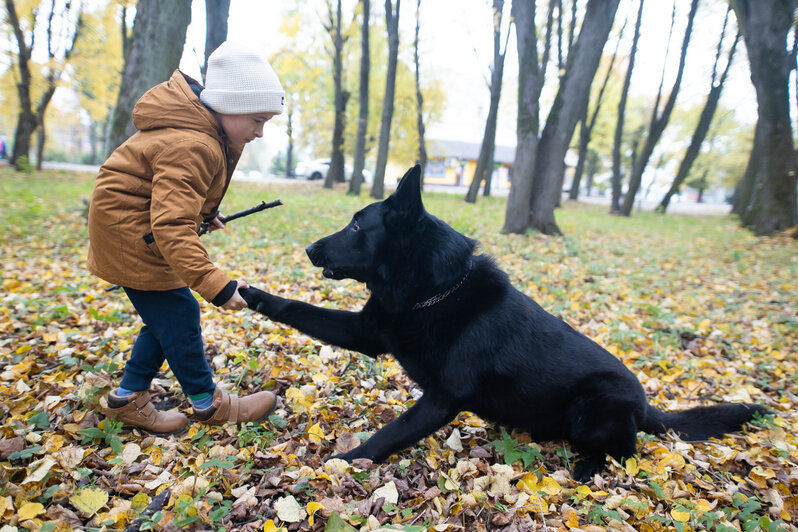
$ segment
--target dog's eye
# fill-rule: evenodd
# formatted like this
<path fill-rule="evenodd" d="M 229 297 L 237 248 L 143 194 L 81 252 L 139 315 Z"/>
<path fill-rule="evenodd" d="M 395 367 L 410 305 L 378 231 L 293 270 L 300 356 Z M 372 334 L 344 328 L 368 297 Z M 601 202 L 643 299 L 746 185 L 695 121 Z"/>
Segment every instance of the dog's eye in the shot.
<path fill-rule="evenodd" d="M 357 221 L 353 221 L 352 226 L 352 230 L 355 231 L 359 231 L 360 229 L 360 227 Z"/>

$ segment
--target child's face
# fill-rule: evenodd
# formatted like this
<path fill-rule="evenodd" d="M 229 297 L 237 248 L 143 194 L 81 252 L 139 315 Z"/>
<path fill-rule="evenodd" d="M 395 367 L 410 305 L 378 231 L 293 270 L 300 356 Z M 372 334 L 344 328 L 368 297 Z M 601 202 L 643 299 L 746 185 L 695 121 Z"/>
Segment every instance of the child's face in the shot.
<path fill-rule="evenodd" d="M 262 113 L 240 114 L 219 114 L 219 120 L 222 127 L 231 144 L 238 149 L 243 149 L 245 144 L 263 135 L 263 127 L 265 123 L 275 116 L 275 113 Z"/>

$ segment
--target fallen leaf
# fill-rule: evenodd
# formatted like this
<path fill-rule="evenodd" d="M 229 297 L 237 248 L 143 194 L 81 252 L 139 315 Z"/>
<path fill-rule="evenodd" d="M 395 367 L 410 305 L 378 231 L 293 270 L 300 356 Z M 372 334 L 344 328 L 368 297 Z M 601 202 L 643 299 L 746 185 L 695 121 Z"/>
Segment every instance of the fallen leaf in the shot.
<path fill-rule="evenodd" d="M 278 518 L 282 521 L 290 523 L 296 523 L 304 520 L 307 515 L 306 511 L 302 508 L 294 497 L 290 495 L 289 496 L 278 498 L 274 504 L 274 508 L 277 513 Z"/>

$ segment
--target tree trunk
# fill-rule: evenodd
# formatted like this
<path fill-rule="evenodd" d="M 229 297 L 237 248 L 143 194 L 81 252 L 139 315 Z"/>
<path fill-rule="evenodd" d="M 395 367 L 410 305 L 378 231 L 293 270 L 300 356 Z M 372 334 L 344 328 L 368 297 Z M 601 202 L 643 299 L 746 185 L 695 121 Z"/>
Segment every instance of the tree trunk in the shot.
<path fill-rule="evenodd" d="M 425 172 L 427 161 L 427 154 L 425 138 L 425 127 L 423 113 L 423 97 L 421 89 L 420 78 L 419 43 L 420 17 L 420 8 L 421 0 L 417 0 L 415 33 L 414 38 L 414 53 L 415 75 L 417 110 L 417 122 L 419 149 L 419 156 L 418 163 L 421 167 L 421 185 L 423 186 Z"/>
<path fill-rule="evenodd" d="M 206 26 L 206 34 L 204 56 L 205 60 L 201 70 L 202 77 L 205 79 L 209 57 L 212 52 L 227 39 L 230 0 L 205 0 L 205 4 L 206 16 L 205 20 Z"/>
<path fill-rule="evenodd" d="M 332 8 L 329 3 L 330 32 L 333 40 L 334 53 L 333 58 L 334 102 L 334 122 L 330 165 L 324 183 L 324 188 L 332 188 L 334 183 L 345 182 L 343 143 L 344 145 L 345 115 L 349 92 L 343 89 L 343 49 L 344 39 L 341 31 L 342 17 L 342 0 L 337 0 L 336 15 L 332 14 Z"/>
<path fill-rule="evenodd" d="M 617 118 L 614 139 L 612 157 L 611 202 L 610 213 L 615 214 L 620 212 L 621 187 L 622 183 L 621 164 L 621 152 L 623 140 L 623 134 L 626 106 L 631 79 L 634 68 L 639 38 L 644 4 L 644 0 L 640 0 L 637 18 L 635 25 L 635 31 L 626 74 L 618 107 Z"/>
<path fill-rule="evenodd" d="M 290 179 L 293 175 L 293 152 L 294 148 L 293 131 L 293 106 L 289 106 L 287 110 L 287 128 L 286 133 L 288 138 L 288 142 L 286 154 L 286 160 L 285 177 Z"/>
<path fill-rule="evenodd" d="M 581 112 L 589 95 L 589 89 L 592 82 L 620 0 L 589 0 L 581 30 L 568 60 L 568 65 L 541 136 L 538 151 L 546 156 L 537 158 L 531 201 L 531 226 L 544 234 L 553 235 L 561 233 L 555 221 L 554 208 L 561 194 L 561 177 L 564 172 L 564 158 Z"/>
<path fill-rule="evenodd" d="M 589 121 L 588 116 L 589 98 L 586 100 L 582 115 L 580 119 L 581 124 L 579 137 L 578 158 L 570 191 L 569 192 L 569 199 L 574 200 L 578 200 L 581 179 L 583 174 L 588 151 L 588 147 L 598 116 L 603 100 L 603 96 L 609 81 L 617 57 L 619 45 L 623 37 L 626 25 L 625 20 L 617 40 L 615 49 L 612 56 L 605 76 L 596 99 L 596 103 L 592 114 Z"/>
<path fill-rule="evenodd" d="M 699 121 L 688 148 L 670 188 L 661 201 L 656 212 L 665 213 L 674 194 L 678 193 L 682 184 L 689 174 L 693 164 L 697 157 L 708 132 L 721 95 L 722 90 L 729 72 L 741 34 L 738 32 L 729 51 L 727 63 L 724 71 L 719 78 L 717 68 L 722 48 L 728 16 L 728 10 L 720 38 L 713 70 L 711 86 L 707 101 L 702 111 Z"/>
<path fill-rule="evenodd" d="M 60 60 L 55 56 L 59 46 L 60 36 L 53 26 L 55 14 L 55 1 L 51 1 L 45 36 L 49 62 L 45 75 L 44 88 L 34 111 L 31 93 L 33 81 L 29 64 L 34 43 L 38 13 L 34 13 L 33 19 L 30 23 L 31 34 L 29 44 L 26 40 L 13 0 L 5 0 L 6 8 L 18 48 L 17 61 L 19 79 L 17 87 L 20 108 L 15 134 L 13 151 L 9 162 L 18 170 L 25 170 L 29 168 L 29 160 L 31 137 L 37 128 L 41 128 L 38 139 L 37 168 L 41 168 L 45 140 L 44 125 L 44 115 L 60 80 L 63 70 L 67 65 L 83 26 L 81 13 L 79 7 L 73 34 L 62 52 L 63 56 Z M 67 21 L 72 4 L 67 3 L 64 8 L 62 19 Z"/>
<path fill-rule="evenodd" d="M 751 196 L 741 215 L 741 224 L 752 228 L 757 235 L 768 235 L 788 228 L 796 224 L 796 180 L 793 154 L 794 150 L 790 118 L 789 89 L 789 74 L 794 65 L 786 46 L 786 38 L 792 24 L 797 0 L 781 0 L 769 2 L 752 2 L 748 0 L 736 0 L 734 6 L 743 34 L 750 63 L 751 77 L 756 91 L 758 107 L 757 131 L 754 152 L 758 141 L 762 151 L 754 164 L 749 163 L 749 168 L 754 175 Z"/>
<path fill-rule="evenodd" d="M 494 27 L 493 38 L 494 51 L 490 89 L 490 104 L 476 169 L 465 198 L 466 202 L 475 203 L 479 192 L 479 188 L 483 181 L 487 182 L 493 171 L 498 111 L 503 77 L 504 61 L 507 48 L 506 40 L 503 53 L 501 46 L 501 24 L 503 16 L 504 0 L 493 0 L 493 23 Z M 486 183 L 486 191 L 489 189 Z"/>
<path fill-rule="evenodd" d="M 358 127 L 356 137 L 352 177 L 351 175 L 349 194 L 360 195 L 363 178 L 362 174 L 365 164 L 366 139 L 368 124 L 369 98 L 370 56 L 369 34 L 370 0 L 361 0 L 363 12 L 361 30 L 361 54 L 359 88 L 359 108 Z"/>
<path fill-rule="evenodd" d="M 517 143 L 511 175 L 511 185 L 506 206 L 505 220 L 502 233 L 524 233 L 529 226 L 530 208 L 535 162 L 537 157 L 540 107 L 539 99 L 545 80 L 545 70 L 548 63 L 552 37 L 554 2 L 549 3 L 546 34 L 543 57 L 539 64 L 537 37 L 535 22 L 536 16 L 536 0 L 512 0 L 511 13 L 515 24 L 519 69 L 517 120 Z"/>
<path fill-rule="evenodd" d="M 678 72 L 668 99 L 663 109 L 662 114 L 658 116 L 659 93 L 653 110 L 651 122 L 645 144 L 632 169 L 629 186 L 619 213 L 625 216 L 630 216 L 634 205 L 634 201 L 642 180 L 642 176 L 657 144 L 670 118 L 680 87 L 683 74 L 687 51 L 689 44 L 698 4 L 698 0 L 692 0 L 690 11 L 681 50 Z"/>
<path fill-rule="evenodd" d="M 161 2 L 157 0 L 139 0 L 132 34 L 129 54 L 126 59 L 116 107 L 113 113 L 107 152 L 112 152 L 136 131 L 132 121 L 132 111 L 135 104 L 146 91 L 169 78 L 172 73 L 179 65 L 191 13 L 191 0 L 174 0 L 167 2 Z"/>
<path fill-rule="evenodd" d="M 760 135 L 760 129 L 757 123 L 755 131 L 752 149 L 744 174 L 736 186 L 732 201 L 732 213 L 742 219 L 751 200 L 758 168 L 762 163 L 762 159 L 764 151 L 762 144 L 762 135 Z"/>
<path fill-rule="evenodd" d="M 378 151 L 376 171 L 370 197 L 377 199 L 382 199 L 384 195 L 384 182 L 390 142 L 390 130 L 394 107 L 395 87 L 399 40 L 398 27 L 401 0 L 396 0 L 396 6 L 394 11 L 391 0 L 385 0 L 385 6 L 389 48 L 386 83 Z"/>

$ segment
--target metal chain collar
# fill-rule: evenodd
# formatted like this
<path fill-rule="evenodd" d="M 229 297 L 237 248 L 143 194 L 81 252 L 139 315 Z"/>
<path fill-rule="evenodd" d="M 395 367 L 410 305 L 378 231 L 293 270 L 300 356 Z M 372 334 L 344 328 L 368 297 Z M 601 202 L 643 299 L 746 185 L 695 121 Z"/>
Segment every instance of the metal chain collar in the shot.
<path fill-rule="evenodd" d="M 469 259 L 468 268 L 463 276 L 455 286 L 446 291 L 436 295 L 424 301 L 415 304 L 411 309 L 415 310 L 429 307 L 443 300 L 460 288 L 465 281 L 469 274 L 472 266 L 471 262 Z"/>

